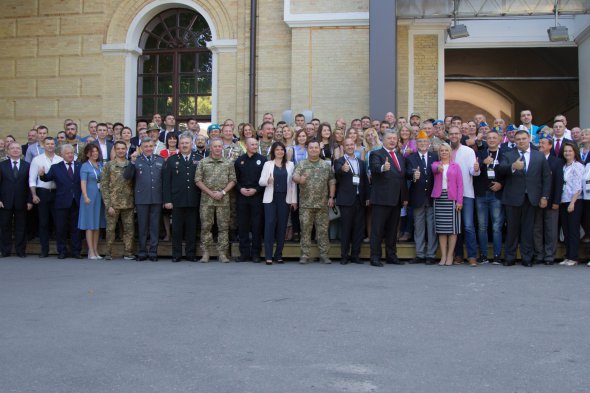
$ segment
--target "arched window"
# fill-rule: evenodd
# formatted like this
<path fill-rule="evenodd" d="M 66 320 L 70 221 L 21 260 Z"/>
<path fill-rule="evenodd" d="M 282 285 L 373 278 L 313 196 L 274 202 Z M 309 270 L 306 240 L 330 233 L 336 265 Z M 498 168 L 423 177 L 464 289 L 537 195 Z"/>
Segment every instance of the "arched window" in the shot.
<path fill-rule="evenodd" d="M 185 9 L 170 9 L 159 14 L 148 23 L 141 36 L 139 46 L 144 51 L 138 62 L 137 119 L 143 118 L 150 119 L 154 113 L 159 113 L 163 116 L 168 113 L 174 114 L 179 122 L 190 117 L 195 117 L 200 121 L 211 121 L 212 99 L 212 55 L 206 46 L 206 42 L 211 40 L 211 31 L 205 19 L 199 13 Z"/>

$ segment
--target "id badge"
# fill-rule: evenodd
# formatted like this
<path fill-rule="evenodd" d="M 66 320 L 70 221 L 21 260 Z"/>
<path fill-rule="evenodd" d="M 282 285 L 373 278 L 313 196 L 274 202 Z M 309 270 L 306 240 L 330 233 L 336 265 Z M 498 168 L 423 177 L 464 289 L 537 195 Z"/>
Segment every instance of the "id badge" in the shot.
<path fill-rule="evenodd" d="M 360 177 L 356 175 L 353 175 L 352 180 L 353 185 L 358 186 L 360 185 Z"/>
<path fill-rule="evenodd" d="M 590 193 L 590 180 L 586 180 L 585 183 L 585 191 L 586 193 Z"/>
<path fill-rule="evenodd" d="M 100 190 L 100 182 L 98 182 L 97 185 L 97 189 Z"/>
<path fill-rule="evenodd" d="M 495 173 L 494 169 L 490 168 L 488 168 L 487 171 L 487 175 L 488 179 L 492 180 L 495 179 Z"/>
<path fill-rule="evenodd" d="M 564 181 L 563 184 L 562 192 L 565 192 L 566 191 L 566 187 L 567 183 L 568 182 Z"/>

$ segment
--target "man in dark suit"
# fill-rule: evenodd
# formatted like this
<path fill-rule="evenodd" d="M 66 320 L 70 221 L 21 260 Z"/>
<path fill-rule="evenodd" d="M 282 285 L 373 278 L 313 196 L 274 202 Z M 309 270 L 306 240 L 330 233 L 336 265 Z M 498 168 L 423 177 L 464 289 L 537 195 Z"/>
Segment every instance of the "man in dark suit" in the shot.
<path fill-rule="evenodd" d="M 553 147 L 553 140 L 551 136 L 542 135 L 540 138 L 539 149 L 548 162 L 551 174 L 551 190 L 547 202 L 547 206 L 536 211 L 533 233 L 534 239 L 534 262 L 538 264 L 543 263 L 551 266 L 554 262 L 558 238 L 558 230 L 559 208 L 563 186 L 563 169 L 564 163 L 562 159 L 550 154 Z"/>
<path fill-rule="evenodd" d="M 560 120 L 555 120 L 553 127 L 553 146 L 551 150 L 551 155 L 558 157 L 562 146 L 564 142 L 570 142 L 574 143 L 572 140 L 564 137 L 566 129 L 564 122 Z"/>
<path fill-rule="evenodd" d="M 182 241 L 184 232 L 186 241 L 186 260 L 193 262 L 197 262 L 196 252 L 197 211 L 200 199 L 200 190 L 194 181 L 196 169 L 200 158 L 197 154 L 192 152 L 192 136 L 187 133 L 182 133 L 179 140 L 179 154 L 169 157 L 164 166 L 162 175 L 164 208 L 172 210 L 172 262 L 180 262 L 182 258 Z"/>
<path fill-rule="evenodd" d="M 147 130 L 148 123 L 147 121 L 142 119 L 137 121 L 135 131 L 136 129 L 136 135 L 132 137 L 130 143 L 134 146 L 139 146 L 142 138 L 142 136 L 140 136 L 140 130 Z"/>
<path fill-rule="evenodd" d="M 110 160 L 111 152 L 113 148 L 113 142 L 108 139 L 108 126 L 104 123 L 99 123 L 97 126 L 97 139 L 93 143 L 99 147 L 99 152 L 101 156 L 101 160 L 104 164 Z"/>
<path fill-rule="evenodd" d="M 340 238 L 341 244 L 341 264 L 346 264 L 350 261 L 354 263 L 362 263 L 360 260 L 360 253 L 365 226 L 365 207 L 368 201 L 368 180 L 366 168 L 363 161 L 358 160 L 354 155 L 355 149 L 355 142 L 351 139 L 344 139 L 344 149 L 345 155 L 334 162 L 334 168 L 336 180 L 336 203 L 339 207 L 341 212 L 340 222 L 341 226 Z"/>
<path fill-rule="evenodd" d="M 519 243 L 523 266 L 532 267 L 533 245 L 533 230 L 535 213 L 538 208 L 546 208 L 551 189 L 551 176 L 548 163 L 542 153 L 530 147 L 530 134 L 525 130 L 519 130 L 515 136 L 517 148 L 507 152 L 502 158 L 497 170 L 505 180 L 502 201 L 506 208 L 507 222 L 508 227 L 505 248 L 505 257 L 504 266 L 514 265 L 516 257 L 516 248 Z"/>
<path fill-rule="evenodd" d="M 22 156 L 25 157 L 29 147 L 32 145 L 36 144 L 38 140 L 37 130 L 36 129 L 32 129 L 28 132 L 27 137 L 27 143 L 22 145 L 21 148 L 22 152 Z"/>
<path fill-rule="evenodd" d="M 1 238 L 2 240 L 1 251 L 3 257 L 10 256 L 12 250 L 13 222 L 15 227 L 15 246 L 17 257 L 25 257 L 26 239 L 26 211 L 31 210 L 33 206 L 28 181 L 30 164 L 21 158 L 22 148 L 17 142 L 11 142 L 8 147 L 8 159 L 0 162 L 0 226 L 2 230 Z"/>
<path fill-rule="evenodd" d="M 71 240 L 71 256 L 76 259 L 81 259 L 80 253 L 81 249 L 80 234 L 78 227 L 78 221 L 81 191 L 80 182 L 80 175 L 81 163 L 74 161 L 74 148 L 69 144 L 64 144 L 61 149 L 63 161 L 52 165 L 46 174 L 43 166 L 39 170 L 39 178 L 43 181 L 54 181 L 56 186 L 56 191 L 54 207 L 55 209 L 56 239 L 58 255 L 58 259 L 64 259 L 68 256 L 67 247 L 67 236 L 69 232 Z"/>
<path fill-rule="evenodd" d="M 413 208 L 414 224 L 414 237 L 416 248 L 416 258 L 410 263 L 425 263 L 430 265 L 435 263 L 436 254 L 438 247 L 438 238 L 435 231 L 434 208 L 431 196 L 434 181 L 434 177 L 431 167 L 432 163 L 439 160 L 437 153 L 429 151 L 430 147 L 430 140 L 426 132 L 422 131 L 418 133 L 416 140 L 418 151 L 406 158 L 406 179 L 412 181 L 409 190 L 409 205 Z"/>
<path fill-rule="evenodd" d="M 171 114 L 167 114 L 164 120 L 164 124 L 163 124 L 165 128 L 159 133 L 159 138 L 158 136 L 159 141 L 165 143 L 167 135 L 171 133 L 175 134 L 178 138 L 179 134 L 175 129 L 176 125 L 175 117 Z"/>
<path fill-rule="evenodd" d="M 405 163 L 402 155 L 395 151 L 398 143 L 398 135 L 390 130 L 384 134 L 383 148 L 371 153 L 369 166 L 371 171 L 372 183 L 370 194 L 370 202 L 372 206 L 372 230 L 370 242 L 371 254 L 371 265 L 381 267 L 381 243 L 385 239 L 386 253 L 386 263 L 391 264 L 404 264 L 397 258 L 395 241 L 397 233 L 401 207 L 407 206 L 408 198 L 405 177 Z"/>

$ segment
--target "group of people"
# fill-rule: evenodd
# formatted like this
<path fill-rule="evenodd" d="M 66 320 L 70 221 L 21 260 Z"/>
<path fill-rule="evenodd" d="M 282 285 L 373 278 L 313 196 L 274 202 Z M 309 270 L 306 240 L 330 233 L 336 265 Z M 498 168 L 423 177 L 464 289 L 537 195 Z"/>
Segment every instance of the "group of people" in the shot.
<path fill-rule="evenodd" d="M 197 233 L 200 225 L 201 262 L 208 262 L 215 244 L 219 262 L 230 262 L 229 243 L 232 238 L 239 239 L 239 261 L 282 263 L 285 240 L 301 240 L 300 264 L 311 262 L 312 237 L 317 240 L 320 262 L 329 264 L 330 237 L 340 238 L 340 264 L 361 263 L 360 252 L 363 241 L 370 243 L 370 265 L 404 264 L 397 256 L 396 242 L 414 239 L 417 257 L 410 262 L 448 266 L 466 261 L 472 266 L 486 263 L 514 265 L 519 247 L 522 266 L 554 263 L 561 228 L 566 250 L 562 265 L 578 265 L 580 244 L 590 240 L 590 129 L 568 128 L 565 116 L 557 115 L 550 127 L 532 125 L 532 111 L 522 110 L 518 127 L 496 118 L 490 126 L 482 113 L 467 121 L 452 115 L 442 120 L 424 119 L 416 112 L 407 119 L 388 112 L 382 121 L 365 116 L 349 123 L 339 118 L 334 125 L 297 114 L 293 124 L 274 120 L 272 113 L 265 114 L 260 127 L 242 123 L 236 127 L 231 118 L 202 132 L 196 118 L 177 125 L 174 115 L 154 115 L 151 122 L 137 121 L 135 137 L 132 130 L 122 124 L 89 122 L 87 136 L 78 136 L 78 124 L 67 118 L 63 129 L 53 137 L 45 126 L 37 126 L 28 133 L 28 143 L 21 146 L 10 136 L 0 140 L 0 217 L 2 257 L 11 255 L 14 236 L 16 255 L 25 257 L 27 211 L 35 206 L 42 257 L 48 257 L 50 233 L 54 232 L 59 258 L 81 258 L 81 231 L 85 232 L 89 259 L 112 259 L 116 235 L 123 239 L 125 260 L 157 260 L 161 223 L 172 242 L 172 261 L 197 261 Z M 99 255 L 100 229 L 106 228 L 106 256 Z M 492 256 L 488 255 L 488 230 L 492 235 Z"/>

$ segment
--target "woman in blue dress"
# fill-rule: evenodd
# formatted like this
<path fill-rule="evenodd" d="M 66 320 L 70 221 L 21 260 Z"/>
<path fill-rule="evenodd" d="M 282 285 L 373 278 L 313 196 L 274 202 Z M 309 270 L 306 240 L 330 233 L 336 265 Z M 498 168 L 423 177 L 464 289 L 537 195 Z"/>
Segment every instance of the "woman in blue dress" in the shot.
<path fill-rule="evenodd" d="M 93 260 L 102 259 L 97 250 L 99 237 L 99 230 L 106 227 L 106 223 L 104 209 L 100 188 L 100 183 L 102 168 L 102 164 L 100 160 L 100 154 L 98 146 L 94 144 L 89 144 L 85 146 L 80 174 L 82 197 L 83 201 L 80 205 L 78 227 L 81 230 L 85 230 L 88 249 L 88 258 Z"/>

